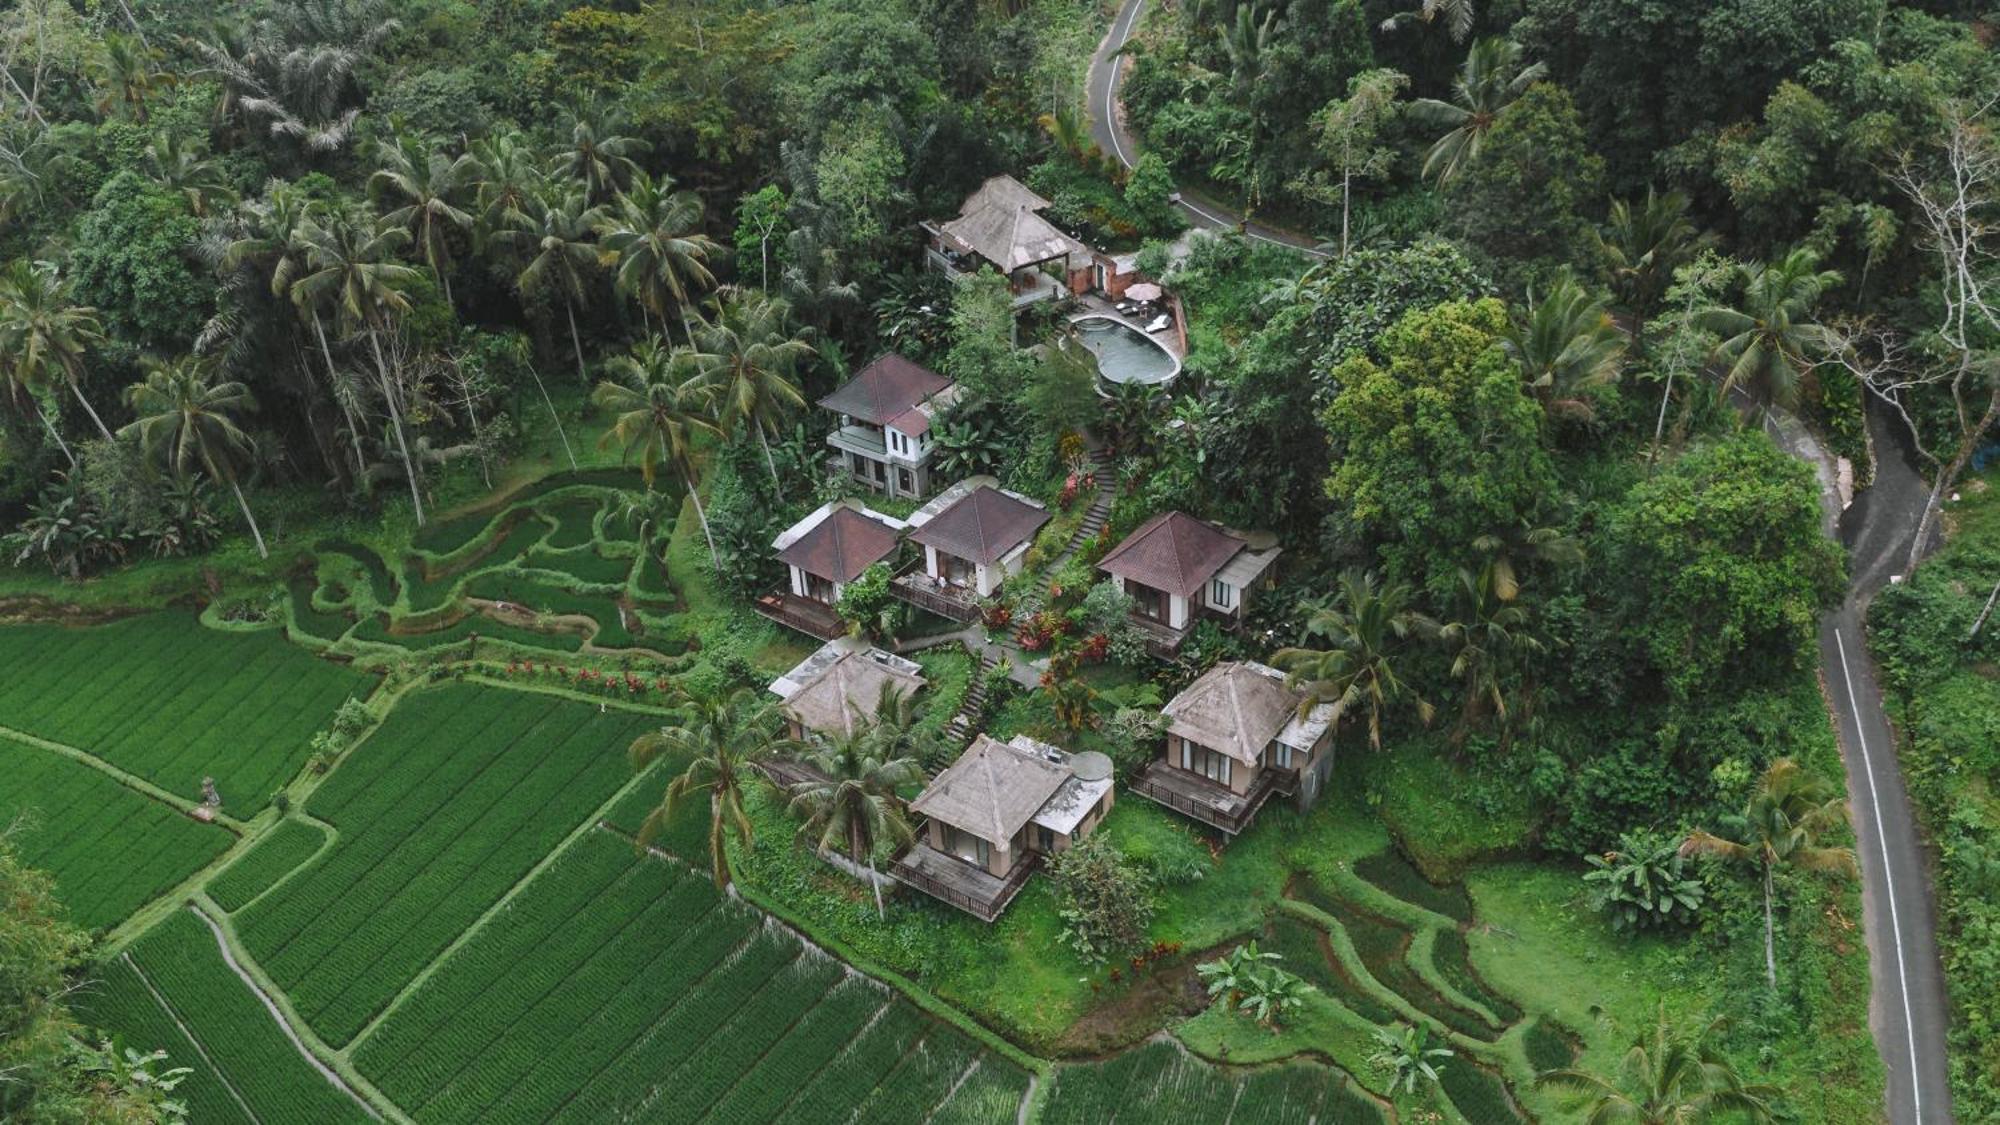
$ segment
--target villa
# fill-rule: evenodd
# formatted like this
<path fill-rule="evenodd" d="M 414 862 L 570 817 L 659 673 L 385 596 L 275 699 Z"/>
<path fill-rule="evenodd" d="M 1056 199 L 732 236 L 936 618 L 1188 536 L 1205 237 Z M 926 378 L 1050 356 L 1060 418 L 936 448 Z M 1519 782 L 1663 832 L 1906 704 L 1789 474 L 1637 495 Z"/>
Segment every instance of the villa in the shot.
<path fill-rule="evenodd" d="M 1044 856 L 1057 854 L 1090 835 L 1113 805 L 1112 763 L 1105 755 L 1089 752 L 1073 755 L 1022 735 L 1004 743 L 982 734 L 909 805 L 912 811 L 927 817 L 914 844 L 889 870 L 895 879 L 990 923 L 1005 910 Z"/>
<path fill-rule="evenodd" d="M 934 416 L 957 399 L 956 383 L 896 353 L 887 353 L 874 360 L 817 404 L 841 416 L 841 423 L 826 440 L 838 453 L 843 469 L 864 484 L 891 497 L 921 498 L 930 491 L 931 426 Z"/>
<path fill-rule="evenodd" d="M 1283 672 L 1255 662 L 1227 662 L 1216 665 L 1177 695 L 1162 709 L 1168 723 L 1164 754 L 1146 766 L 1132 787 L 1141 795 L 1233 837 L 1244 830 L 1272 795 L 1295 797 L 1302 812 L 1316 802 L 1331 776 L 1334 706 L 1322 703 L 1306 709 L 1303 695 L 1287 685 Z"/>
<path fill-rule="evenodd" d="M 1275 579 L 1273 567 L 1281 551 L 1275 545 L 1256 550 L 1244 536 L 1174 510 L 1148 520 L 1102 558 L 1097 568 L 1116 579 L 1134 602 L 1133 618 L 1146 635 L 1149 650 L 1163 659 L 1174 656 L 1199 618 L 1207 617 L 1232 630 L 1241 626 L 1254 591 L 1268 587 Z"/>
<path fill-rule="evenodd" d="M 845 588 L 873 564 L 894 559 L 906 524 L 848 499 L 824 504 L 777 536 L 772 545 L 777 559 L 789 568 L 788 588 L 760 598 L 755 607 L 758 614 L 825 641 L 845 635 L 846 629 L 835 608 Z"/>
<path fill-rule="evenodd" d="M 1044 506 L 1020 494 L 996 487 L 991 478 L 974 477 L 953 486 L 910 517 L 910 541 L 923 546 L 924 556 L 896 578 L 892 592 L 917 607 L 965 623 L 978 616 L 980 600 L 993 597 L 1006 579 L 1021 572 L 1035 534 L 1052 518 Z"/>
<path fill-rule="evenodd" d="M 877 718 L 894 697 L 911 698 L 927 684 L 918 664 L 844 636 L 828 643 L 768 685 L 771 693 L 778 697 L 789 737 L 802 742 L 815 736 L 838 738 L 852 736 Z M 775 755 L 760 766 L 775 783 L 785 786 L 820 778 L 818 771 L 803 761 Z"/>
<path fill-rule="evenodd" d="M 1058 229 L 1041 214 L 1051 203 L 1009 175 L 997 175 L 984 182 L 961 206 L 957 218 L 922 224 L 929 238 L 928 259 L 934 268 L 947 272 L 969 272 L 985 262 L 1007 277 L 1017 310 L 1037 302 L 1083 292 L 1092 287 L 1101 270 L 1093 249 Z"/>

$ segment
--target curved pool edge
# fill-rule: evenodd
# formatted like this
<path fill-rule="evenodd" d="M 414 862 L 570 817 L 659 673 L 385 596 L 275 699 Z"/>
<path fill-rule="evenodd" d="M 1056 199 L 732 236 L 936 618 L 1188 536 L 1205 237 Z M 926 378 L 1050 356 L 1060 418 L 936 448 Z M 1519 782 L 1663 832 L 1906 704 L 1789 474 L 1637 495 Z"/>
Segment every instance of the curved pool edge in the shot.
<path fill-rule="evenodd" d="M 1097 321 L 1123 329 L 1160 352 L 1166 359 L 1169 366 L 1165 374 L 1156 378 L 1140 379 L 1116 379 L 1104 372 L 1100 356 L 1099 378 L 1102 382 L 1121 385 L 1152 385 L 1164 388 L 1175 381 L 1183 369 L 1183 361 L 1173 350 L 1147 332 L 1139 325 L 1126 318 L 1113 313 L 1090 311 L 1070 317 L 1067 323 L 1073 332 L 1085 322 Z"/>

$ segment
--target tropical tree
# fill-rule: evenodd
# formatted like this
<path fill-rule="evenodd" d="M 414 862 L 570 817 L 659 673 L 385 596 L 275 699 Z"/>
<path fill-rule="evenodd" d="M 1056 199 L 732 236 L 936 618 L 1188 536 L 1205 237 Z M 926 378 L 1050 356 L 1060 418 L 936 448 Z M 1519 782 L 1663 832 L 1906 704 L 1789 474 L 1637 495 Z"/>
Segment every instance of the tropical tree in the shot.
<path fill-rule="evenodd" d="M 756 764 L 789 744 L 778 737 L 779 722 L 774 706 L 747 689 L 738 689 L 727 697 L 702 700 L 683 698 L 678 720 L 636 737 L 627 751 L 634 770 L 643 771 L 663 756 L 681 765 L 681 772 L 668 783 L 660 803 L 644 819 L 637 835 L 638 846 L 645 849 L 665 830 L 687 800 L 695 794 L 706 793 L 709 801 L 709 843 L 714 883 L 719 890 L 728 887 L 731 878 L 727 849 L 728 838 L 732 833 L 746 851 L 754 846 L 754 830 L 744 808 L 744 795 L 757 778 Z"/>
<path fill-rule="evenodd" d="M 879 884 L 875 877 L 874 850 L 883 840 L 900 847 L 915 838 L 897 787 L 922 782 L 924 773 L 915 758 L 897 755 L 894 746 L 877 737 L 873 725 L 863 725 L 851 732 L 819 742 L 801 756 L 817 775 L 792 786 L 789 811 L 804 818 L 798 830 L 801 840 L 811 840 L 820 851 L 844 844 L 850 857 L 867 865 L 879 917 L 885 915 Z M 896 695 L 893 686 L 884 684 L 884 695 Z M 882 701 L 893 708 L 895 700 Z"/>
<path fill-rule="evenodd" d="M 1524 386 L 1551 418 L 1589 422 L 1597 415 L 1591 393 L 1618 380 L 1627 340 L 1607 311 L 1603 302 L 1565 272 L 1539 301 L 1530 291 L 1527 310 L 1515 313 L 1503 335 L 1503 347 L 1520 367 Z"/>
<path fill-rule="evenodd" d="M 1843 795 L 1828 780 L 1811 774 L 1788 756 L 1771 762 L 1748 797 L 1742 812 L 1724 824 L 1725 835 L 1698 830 L 1690 834 L 1682 845 L 1683 854 L 1709 854 L 1734 863 L 1756 865 L 1762 876 L 1767 983 L 1775 990 L 1777 983 L 1774 932 L 1775 869 L 1784 865 L 1804 870 L 1855 874 L 1856 862 L 1852 848 L 1822 845 L 1819 840 L 1847 818 Z"/>
<path fill-rule="evenodd" d="M 508 232 L 533 225 L 536 203 L 546 191 L 547 174 L 537 153 L 519 132 L 500 131 L 473 143 L 469 151 L 473 159 L 477 186 L 475 201 L 477 242 L 483 245 Z"/>
<path fill-rule="evenodd" d="M 409 236 L 398 228 L 377 229 L 357 213 L 337 212 L 324 218 L 310 215 L 302 220 L 297 234 L 304 250 L 304 269 L 290 284 L 291 297 L 297 306 L 310 310 L 330 372 L 334 367 L 319 310 L 330 306 L 345 327 L 365 335 L 371 348 L 379 385 L 404 466 L 418 526 L 425 522 L 418 476 L 399 403 L 400 389 L 392 376 L 381 338 L 410 307 L 403 289 L 415 280 L 417 271 L 394 260 Z"/>
<path fill-rule="evenodd" d="M 661 462 L 683 479 L 703 529 L 715 567 L 721 564 L 699 491 L 696 445 L 697 435 L 722 433 L 716 419 L 715 387 L 696 367 L 693 353 L 673 351 L 656 339 L 640 340 L 628 354 L 615 357 L 607 364 L 615 378 L 600 382 L 592 395 L 593 402 L 613 415 L 613 422 L 599 444 L 622 443 L 627 459 L 636 454 L 649 487 Z"/>
<path fill-rule="evenodd" d="M 1585 559 L 1584 548 L 1578 540 L 1554 528 L 1518 525 L 1476 536 L 1470 545 L 1482 561 L 1482 567 L 1490 568 L 1493 595 L 1502 602 L 1513 602 L 1519 596 L 1521 571 L 1525 563 L 1536 562 L 1562 567 L 1579 566 Z"/>
<path fill-rule="evenodd" d="M 722 247 L 700 230 L 704 209 L 700 197 L 689 191 L 674 191 L 671 177 L 652 177 L 637 171 L 605 218 L 600 240 L 615 262 L 614 281 L 621 291 L 636 297 L 643 312 L 659 316 L 664 324 L 669 303 L 676 307 L 689 340 L 694 334 L 688 312 L 700 292 L 713 287 L 716 281 L 707 263 Z"/>
<path fill-rule="evenodd" d="M 692 360 L 701 378 L 714 388 L 719 423 L 731 431 L 754 430 L 774 483 L 779 479 L 767 437 L 789 410 L 804 405 L 796 374 L 798 366 L 815 354 L 811 347 L 791 326 L 789 306 L 756 290 L 736 289 L 726 294 L 713 320 L 694 330 Z"/>
<path fill-rule="evenodd" d="M 1399 1024 L 1394 1028 L 1377 1028 L 1374 1032 L 1378 1048 L 1370 1060 L 1390 1073 L 1391 1078 L 1390 1089 L 1392 1093 L 1399 1088 L 1407 1094 L 1415 1092 L 1420 1079 L 1435 1084 L 1439 1082 L 1442 1060 L 1453 1057 L 1455 1052 L 1449 1048 L 1432 1045 L 1432 1033 L 1428 1024 Z"/>
<path fill-rule="evenodd" d="M 1722 338 L 1714 350 L 1718 360 L 1728 363 L 1722 390 L 1744 389 L 1761 405 L 1795 406 L 1799 382 L 1816 355 L 1830 348 L 1833 340 L 1827 328 L 1810 319 L 1820 298 L 1842 280 L 1839 271 L 1819 270 L 1819 253 L 1800 246 L 1775 263 L 1747 263 L 1737 268 L 1743 295 L 1735 307 L 1713 306 L 1697 314 L 1698 325 Z"/>
<path fill-rule="evenodd" d="M 177 84 L 174 74 L 158 68 L 162 52 L 147 45 L 142 36 L 108 31 L 102 38 L 103 51 L 94 70 L 93 79 L 97 86 L 96 111 L 103 116 L 108 116 L 115 110 L 123 110 L 135 123 L 144 126 L 148 119 L 148 104 L 154 96 Z"/>
<path fill-rule="evenodd" d="M 1454 43 L 1461 43 L 1471 31 L 1476 12 L 1473 0 L 1419 0 L 1418 6 L 1412 9 L 1395 13 L 1384 19 L 1380 25 L 1380 31 L 1391 32 L 1410 24 L 1421 24 L 1425 26 L 1443 25 Z"/>
<path fill-rule="evenodd" d="M 1452 739 L 1461 743 L 1476 719 L 1490 711 L 1501 723 L 1504 741 L 1510 718 L 1507 700 L 1509 673 L 1517 656 L 1542 651 L 1543 643 L 1531 631 L 1531 615 L 1526 607 L 1504 596 L 1498 566 L 1491 559 L 1476 571 L 1460 567 L 1457 574 L 1452 618 L 1437 626 L 1433 637 L 1452 659 L 1450 673 L 1460 681 L 1462 696 L 1460 721 Z"/>
<path fill-rule="evenodd" d="M 545 303 L 559 301 L 567 317 L 579 379 L 588 378 L 574 309 L 588 299 L 589 284 L 601 264 L 600 253 L 593 237 L 602 220 L 603 210 L 589 204 L 583 188 L 554 186 L 536 199 L 524 225 L 507 233 L 508 238 L 528 261 L 516 281 L 522 297 Z"/>
<path fill-rule="evenodd" d="M 144 158 L 150 177 L 162 187 L 183 197 L 193 215 L 204 218 L 213 216 L 218 209 L 233 204 L 238 197 L 218 163 L 183 144 L 179 134 L 162 130 L 153 137 L 146 150 Z"/>
<path fill-rule="evenodd" d="M 583 115 L 573 121 L 569 142 L 555 150 L 554 159 L 559 173 L 570 177 L 582 187 L 590 204 L 605 204 L 634 177 L 638 170 L 635 158 L 645 154 L 650 146 L 641 139 L 600 131 L 598 125 Z"/>
<path fill-rule="evenodd" d="M 1257 941 L 1253 939 L 1232 949 L 1221 958 L 1197 964 L 1197 974 L 1205 985 L 1208 996 L 1223 998 L 1230 1008 L 1234 1008 L 1247 990 L 1252 973 L 1263 965 L 1283 959 L 1279 953 L 1261 950 Z"/>
<path fill-rule="evenodd" d="M 1536 1086 L 1577 1095 L 1586 1122 L 1640 1125 L 1699 1125 L 1704 1122 L 1748 1120 L 1759 1124 L 1775 1120 L 1771 1102 L 1780 1092 L 1773 1086 L 1746 1084 L 1717 1041 L 1728 1022 L 1719 1017 L 1692 1033 L 1677 1029 L 1668 1020 L 1663 1003 L 1657 1021 L 1634 1036 L 1615 1076 L 1608 1078 L 1579 1069 L 1558 1069 L 1539 1073 Z"/>
<path fill-rule="evenodd" d="M 1696 255 L 1711 240 L 1691 221 L 1688 196 L 1678 191 L 1660 192 L 1649 186 L 1643 201 L 1612 200 L 1605 228 L 1595 233 L 1594 243 L 1613 294 L 1640 322 L 1658 306 L 1678 268 Z M 1643 335 L 1635 325 L 1634 338 Z"/>
<path fill-rule="evenodd" d="M 462 206 L 478 180 L 479 164 L 468 152 L 454 156 L 442 147 L 410 133 L 381 143 L 378 152 L 381 166 L 369 179 L 369 194 L 381 213 L 382 224 L 402 230 L 441 283 L 448 304 L 453 304 L 451 238 L 453 232 L 470 233 L 474 216 Z"/>
<path fill-rule="evenodd" d="M 1480 151 L 1485 138 L 1504 109 L 1547 73 L 1544 63 L 1526 64 L 1523 48 L 1513 40 L 1491 37 L 1477 41 L 1469 52 L 1453 85 L 1452 100 L 1416 99 L 1409 111 L 1417 121 L 1445 131 L 1428 151 L 1422 173 L 1442 184 L 1451 181 Z"/>
<path fill-rule="evenodd" d="M 104 340 L 96 309 L 71 303 L 72 285 L 53 265 L 20 259 L 11 263 L 0 279 L 0 362 L 5 364 L 10 382 L 18 387 L 40 388 L 66 384 L 105 440 L 112 440 L 112 434 L 80 389 L 85 355 Z"/>
<path fill-rule="evenodd" d="M 1366 71 L 1350 79 L 1347 98 L 1328 103 L 1314 119 L 1317 149 L 1339 175 L 1339 197 L 1341 209 L 1341 255 L 1346 256 L 1350 245 L 1350 211 L 1352 185 L 1356 177 L 1366 180 L 1384 177 L 1394 165 L 1397 149 L 1382 143 L 1383 134 L 1401 110 L 1398 95 L 1409 83 L 1407 75 L 1387 68 Z M 1331 196 L 1331 184 L 1310 183 L 1314 195 Z"/>
<path fill-rule="evenodd" d="M 1276 666 L 1288 672 L 1290 682 L 1302 693 L 1301 710 L 1332 703 L 1336 722 L 1359 708 L 1366 708 L 1370 747 L 1380 751 L 1382 713 L 1407 696 L 1423 722 L 1429 724 L 1435 710 L 1402 679 L 1404 641 L 1429 623 L 1411 607 L 1411 589 L 1401 584 L 1381 585 L 1374 573 L 1348 569 L 1339 579 L 1333 603 L 1314 610 L 1305 626 L 1307 636 L 1325 638 L 1328 648 L 1283 648 L 1272 658 Z"/>
<path fill-rule="evenodd" d="M 196 469 L 228 484 L 250 529 L 261 559 L 269 557 L 267 548 L 239 481 L 239 463 L 256 458 L 256 443 L 239 426 L 237 416 L 257 410 L 254 399 L 243 383 L 218 379 L 214 360 L 187 355 L 164 361 L 147 359 L 145 380 L 129 386 L 125 397 L 136 419 L 119 430 L 119 437 L 136 440 L 146 461 L 184 481 Z"/>

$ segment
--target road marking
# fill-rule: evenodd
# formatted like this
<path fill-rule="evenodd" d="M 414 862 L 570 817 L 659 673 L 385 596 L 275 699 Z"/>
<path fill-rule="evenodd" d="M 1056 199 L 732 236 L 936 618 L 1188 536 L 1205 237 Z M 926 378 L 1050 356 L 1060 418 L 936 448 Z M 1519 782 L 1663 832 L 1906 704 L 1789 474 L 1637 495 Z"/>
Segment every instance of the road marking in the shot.
<path fill-rule="evenodd" d="M 1893 942 L 1897 961 L 1898 979 L 1904 1011 L 1909 1055 L 1912 1102 L 1916 1121 L 1922 1122 L 1920 1080 L 1918 1070 L 1914 1027 L 1892 870 L 1888 852 L 1865 727 L 1857 705 L 1841 629 L 1836 623 L 1835 634 L 1850 713 L 1853 718 L 1868 785 L 1870 802 L 1888 897 Z"/>

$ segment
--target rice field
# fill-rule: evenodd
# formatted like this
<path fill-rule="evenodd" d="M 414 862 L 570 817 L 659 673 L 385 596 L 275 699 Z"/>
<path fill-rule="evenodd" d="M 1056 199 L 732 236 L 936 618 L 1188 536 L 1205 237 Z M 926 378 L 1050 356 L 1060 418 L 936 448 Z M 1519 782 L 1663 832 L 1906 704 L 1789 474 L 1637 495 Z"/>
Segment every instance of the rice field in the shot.
<path fill-rule="evenodd" d="M 336 1046 L 345 1044 L 439 953 L 631 778 L 624 752 L 632 737 L 654 720 L 552 696 L 452 683 L 402 699 L 382 726 L 349 755 L 308 802 L 307 811 L 337 828 L 340 838 L 305 870 L 241 913 L 237 921 L 245 943 L 314 1029 Z"/>
<path fill-rule="evenodd" d="M 287 818 L 268 834 L 259 839 L 254 847 L 208 883 L 207 892 L 222 909 L 232 913 L 241 909 L 313 858 L 327 842 L 327 834 L 316 825 L 294 818 Z"/>
<path fill-rule="evenodd" d="M 165 1048 L 171 1065 L 192 1067 L 193 1071 L 175 1093 L 189 1103 L 191 1122 L 368 1122 L 370 1117 L 360 1104 L 313 1067 L 284 1033 L 269 1010 L 224 961 L 215 936 L 206 923 L 190 911 L 178 911 L 152 929 L 122 957 L 108 963 L 78 1006 L 83 1017 L 123 1037 L 129 1045 Z"/>
<path fill-rule="evenodd" d="M 606 1121 L 610 1120 L 825 1121 L 1011 1120 L 1027 1087 L 1027 1074 L 737 902 L 718 895 L 701 872 L 686 865 L 637 856 L 623 839 L 601 832 L 581 838 L 356 1047 L 356 1064 L 373 1083 L 419 1122 Z"/>
<path fill-rule="evenodd" d="M 310 755 L 309 741 L 345 699 L 366 695 L 375 685 L 372 676 L 313 656 L 275 631 L 226 632 L 204 628 L 187 612 L 162 612 L 89 627 L 32 624 L 0 628 L 0 659 L 11 671 L 0 687 L 0 726 L 80 749 L 191 801 L 200 799 L 202 778 L 213 776 L 226 813 L 246 818 L 267 805 L 273 791 L 297 774 Z"/>
<path fill-rule="evenodd" d="M 236 838 L 228 829 L 195 821 L 178 810 L 130 788 L 101 771 L 47 749 L 0 736 L 0 831 L 14 825 L 10 839 L 27 865 L 49 872 L 73 922 L 87 929 L 107 928 L 182 882 L 227 850 Z"/>
<path fill-rule="evenodd" d="M 1245 1069 L 1217 1067 L 1198 1059 L 1173 1042 L 1153 1042 L 1098 1063 L 1059 1066 L 1055 1083 L 1041 1118 L 1044 1125 L 1095 1125 L 1112 1120 L 1229 1122 L 1259 1125 L 1372 1125 L 1388 1120 L 1382 1107 L 1337 1070 L 1301 1063 Z"/>

